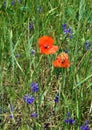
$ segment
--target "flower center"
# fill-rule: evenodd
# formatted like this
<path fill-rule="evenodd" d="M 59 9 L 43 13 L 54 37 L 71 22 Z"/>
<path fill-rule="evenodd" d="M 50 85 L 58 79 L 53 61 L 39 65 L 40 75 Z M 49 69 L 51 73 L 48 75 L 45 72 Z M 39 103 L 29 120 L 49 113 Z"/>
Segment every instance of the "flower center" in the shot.
<path fill-rule="evenodd" d="M 63 60 L 65 59 L 61 60 L 61 63 L 64 64 L 65 60 Z"/>
<path fill-rule="evenodd" d="M 44 48 L 47 49 L 50 47 L 48 45 L 44 45 Z"/>

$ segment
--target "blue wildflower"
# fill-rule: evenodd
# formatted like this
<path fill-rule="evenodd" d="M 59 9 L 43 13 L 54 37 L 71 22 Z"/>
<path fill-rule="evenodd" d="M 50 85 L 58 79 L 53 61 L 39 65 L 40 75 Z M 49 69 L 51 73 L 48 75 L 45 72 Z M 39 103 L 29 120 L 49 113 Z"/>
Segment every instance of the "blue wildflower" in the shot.
<path fill-rule="evenodd" d="M 64 122 L 69 124 L 72 125 L 76 122 L 71 118 L 69 119 L 64 120 Z"/>
<path fill-rule="evenodd" d="M 9 116 L 11 119 L 14 118 L 13 114 L 9 114 L 11 115 Z"/>
<path fill-rule="evenodd" d="M 33 49 L 29 52 L 33 55 L 35 54 L 35 50 Z"/>
<path fill-rule="evenodd" d="M 91 45 L 89 42 L 85 42 L 84 45 L 86 50 L 89 50 Z"/>
<path fill-rule="evenodd" d="M 12 112 L 14 110 L 14 106 L 10 105 L 10 111 Z"/>
<path fill-rule="evenodd" d="M 39 9 L 40 14 L 43 10 L 43 7 L 41 5 L 39 8 Z"/>
<path fill-rule="evenodd" d="M 4 1 L 3 6 L 5 9 L 6 7 L 6 1 Z"/>
<path fill-rule="evenodd" d="M 44 128 L 48 128 L 49 127 L 49 123 L 44 123 Z"/>
<path fill-rule="evenodd" d="M 83 130 L 89 130 L 91 129 L 87 126 L 81 126 L 80 129 Z"/>
<path fill-rule="evenodd" d="M 67 26 L 68 25 L 64 24 L 63 23 L 62 28 L 64 32 L 64 34 L 66 34 L 70 36 L 71 39 L 72 37 L 72 28 L 68 28 L 67 30 Z"/>
<path fill-rule="evenodd" d="M 15 58 L 19 58 L 21 56 L 18 52 L 15 56 L 17 57 Z"/>
<path fill-rule="evenodd" d="M 56 104 L 57 103 L 59 102 L 59 96 L 56 96 L 54 100 Z"/>
<path fill-rule="evenodd" d="M 33 23 L 30 23 L 29 26 L 29 30 L 33 30 L 34 28 Z"/>
<path fill-rule="evenodd" d="M 37 10 L 40 14 L 43 10 L 43 7 L 41 6 L 40 5 L 37 9 Z"/>
<path fill-rule="evenodd" d="M 75 120 L 71 118 L 71 115 L 69 111 L 67 114 L 67 119 L 64 120 L 65 123 L 72 125 L 75 123 Z"/>
<path fill-rule="evenodd" d="M 84 124 L 85 125 L 83 125 L 79 128 L 82 130 L 90 130 L 89 125 L 88 127 L 88 122 L 87 120 Z"/>
<path fill-rule="evenodd" d="M 36 83 L 31 83 L 30 85 L 32 89 L 32 92 L 37 92 L 39 88 L 38 84 Z"/>
<path fill-rule="evenodd" d="M 63 24 L 62 27 L 63 30 L 67 29 L 66 28 L 66 24 Z"/>
<path fill-rule="evenodd" d="M 64 33 L 67 34 L 71 34 L 72 32 L 71 33 L 71 28 L 67 28 L 69 29 L 64 29 Z"/>
<path fill-rule="evenodd" d="M 62 50 L 66 53 L 68 53 L 68 50 Z"/>
<path fill-rule="evenodd" d="M 38 114 L 37 113 L 33 113 L 29 116 L 34 117 L 38 117 Z"/>
<path fill-rule="evenodd" d="M 67 117 L 70 118 L 71 117 L 71 113 L 69 112 L 67 112 Z"/>
<path fill-rule="evenodd" d="M 12 0 L 11 5 L 14 6 L 15 4 L 15 0 Z"/>
<path fill-rule="evenodd" d="M 27 95 L 26 94 L 23 98 L 26 103 L 31 104 L 34 102 L 35 98 L 31 95 L 32 96 Z"/>
<path fill-rule="evenodd" d="M 13 114 L 14 106 L 10 104 L 9 103 L 10 112 L 10 116 L 9 116 L 12 120 L 14 118 Z"/>

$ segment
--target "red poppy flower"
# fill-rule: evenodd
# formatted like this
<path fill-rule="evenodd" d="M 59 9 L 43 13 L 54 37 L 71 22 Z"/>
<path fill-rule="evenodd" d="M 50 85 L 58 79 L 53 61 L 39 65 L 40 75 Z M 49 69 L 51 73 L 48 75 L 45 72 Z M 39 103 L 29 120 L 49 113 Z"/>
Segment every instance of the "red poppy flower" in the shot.
<path fill-rule="evenodd" d="M 47 36 L 41 36 L 43 37 L 39 38 L 38 43 L 39 43 L 40 51 L 41 54 L 51 54 L 55 53 L 58 49 L 58 46 L 54 46 L 53 43 L 54 45 L 54 41 L 51 37 Z"/>
<path fill-rule="evenodd" d="M 62 53 L 58 55 L 55 61 L 53 61 L 53 65 L 56 67 L 58 67 L 65 68 L 70 67 L 71 63 L 69 60 L 68 55 L 67 53 L 63 52 Z"/>

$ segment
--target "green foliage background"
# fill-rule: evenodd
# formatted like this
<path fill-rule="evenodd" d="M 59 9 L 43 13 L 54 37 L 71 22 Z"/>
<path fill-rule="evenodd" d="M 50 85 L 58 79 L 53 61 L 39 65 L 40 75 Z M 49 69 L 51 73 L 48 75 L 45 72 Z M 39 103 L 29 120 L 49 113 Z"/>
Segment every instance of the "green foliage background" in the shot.
<path fill-rule="evenodd" d="M 10 0 L 6 0 L 6 8 L 3 7 L 3 1 L 0 2 L 0 109 L 0 129 L 9 130 L 15 129 L 22 130 L 44 130 L 44 123 L 48 124 L 48 130 L 76 130 L 80 130 L 80 126 L 88 119 L 90 128 L 92 127 L 92 121 L 91 117 L 92 111 L 92 0 L 74 0 L 76 1 L 68 0 L 44 0 L 46 1 L 40 0 L 25 0 L 20 2 L 20 3 L 16 0 L 13 7 Z M 42 55 L 39 53 L 38 38 L 44 35 L 51 36 L 55 41 L 55 45 L 58 45 L 59 50 L 56 54 L 50 55 Z M 52 62 L 58 54 L 64 50 L 68 51 L 69 58 L 72 63 L 70 68 L 66 69 L 60 68 L 53 68 Z M 27 105 L 23 100 L 23 96 L 26 94 L 33 95 L 35 96 L 35 103 L 31 105 Z M 62 29 L 62 24 L 66 23 L 68 27 L 72 27 L 72 39 L 65 35 Z M 73 119 L 75 119 L 75 124 L 71 126 L 64 123 L 64 119 L 66 119 L 67 112 L 71 113 Z M 35 94 L 31 92 L 30 85 L 31 82 L 37 82 L 39 85 L 39 91 Z M 10 112 L 10 104 L 14 106 L 13 115 L 14 113 L 14 118 L 12 119 L 9 118 Z M 35 111 L 40 115 L 36 118 L 30 118 L 30 114 Z M 90 49 L 86 50 L 84 42 L 90 42 Z M 59 103 L 55 104 L 54 99 L 57 94 L 59 94 Z M 30 31 L 29 28 L 30 23 L 32 23 L 34 28 Z M 35 55 L 33 55 L 29 52 L 33 49 L 35 50 Z"/>

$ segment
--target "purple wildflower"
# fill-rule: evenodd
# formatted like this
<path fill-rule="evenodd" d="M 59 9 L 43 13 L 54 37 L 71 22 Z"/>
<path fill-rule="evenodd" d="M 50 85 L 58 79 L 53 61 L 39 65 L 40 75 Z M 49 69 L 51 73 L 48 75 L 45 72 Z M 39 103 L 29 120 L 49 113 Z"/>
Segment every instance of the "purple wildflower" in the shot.
<path fill-rule="evenodd" d="M 13 113 L 14 107 L 13 105 L 9 104 L 10 112 L 10 116 L 8 116 L 12 119 L 14 119 Z"/>
<path fill-rule="evenodd" d="M 88 127 L 88 122 L 87 120 L 84 124 L 85 125 L 83 125 L 79 128 L 82 130 L 90 130 L 89 125 Z"/>
<path fill-rule="evenodd" d="M 71 115 L 69 111 L 67 114 L 67 119 L 64 120 L 65 123 L 72 125 L 75 123 L 75 120 L 71 118 Z"/>
<path fill-rule="evenodd" d="M 31 95 L 32 96 L 27 95 L 26 94 L 23 98 L 26 103 L 31 104 L 34 102 L 35 98 Z"/>
<path fill-rule="evenodd" d="M 15 0 L 12 0 L 11 5 L 14 6 L 15 4 Z"/>
<path fill-rule="evenodd" d="M 32 89 L 32 92 L 37 92 L 39 88 L 38 84 L 36 83 L 31 83 L 30 85 Z"/>
<path fill-rule="evenodd" d="M 35 54 L 35 50 L 33 49 L 29 52 L 33 55 Z"/>
<path fill-rule="evenodd" d="M 72 37 L 72 28 L 67 28 L 69 29 L 65 28 L 68 26 L 65 24 L 64 25 L 63 23 L 62 28 L 64 32 L 64 34 L 70 35 L 69 36 L 71 39 Z"/>
<path fill-rule="evenodd" d="M 29 116 L 34 117 L 38 117 L 38 114 L 37 113 L 33 113 Z"/>
<path fill-rule="evenodd" d="M 28 97 L 26 101 L 28 104 L 32 104 L 34 101 L 34 97 L 30 96 L 31 97 Z"/>
<path fill-rule="evenodd" d="M 68 50 L 62 50 L 66 53 L 68 53 Z"/>
<path fill-rule="evenodd" d="M 91 129 L 87 126 L 81 126 L 80 129 L 83 130 L 89 130 Z"/>
<path fill-rule="evenodd" d="M 72 125 L 76 122 L 71 118 L 69 120 L 68 118 L 65 120 L 63 121 L 68 124 Z"/>
<path fill-rule="evenodd" d="M 12 112 L 14 110 L 14 106 L 10 105 L 10 111 Z"/>
<path fill-rule="evenodd" d="M 39 8 L 39 12 L 41 13 L 43 9 L 43 7 L 41 5 Z"/>
<path fill-rule="evenodd" d="M 69 29 L 64 29 L 64 33 L 67 34 L 72 34 L 71 29 L 72 28 L 67 28 Z"/>
<path fill-rule="evenodd" d="M 9 114 L 11 115 L 9 116 L 11 119 L 14 118 L 13 114 Z"/>
<path fill-rule="evenodd" d="M 63 24 L 62 27 L 63 30 L 67 29 L 66 28 L 66 24 Z"/>
<path fill-rule="evenodd" d="M 67 112 L 67 117 L 70 118 L 71 117 L 71 113 L 69 112 Z"/>
<path fill-rule="evenodd" d="M 33 23 L 30 23 L 29 26 L 29 30 L 33 30 L 34 28 Z"/>
<path fill-rule="evenodd" d="M 5 9 L 6 7 L 6 1 L 4 1 L 3 6 Z"/>
<path fill-rule="evenodd" d="M 84 45 L 86 50 L 89 50 L 91 45 L 89 42 L 85 42 Z"/>
<path fill-rule="evenodd" d="M 49 127 L 49 123 L 44 123 L 44 128 L 48 128 Z"/>
<path fill-rule="evenodd" d="M 15 56 L 17 57 L 15 58 L 19 58 L 21 56 L 18 52 Z"/>
<path fill-rule="evenodd" d="M 59 96 L 56 96 L 54 100 L 56 104 L 57 103 L 59 102 Z"/>

